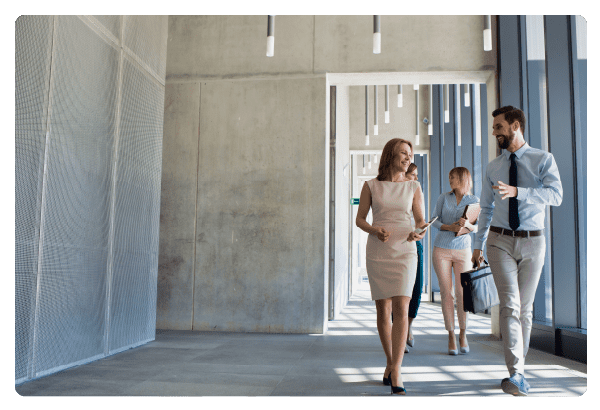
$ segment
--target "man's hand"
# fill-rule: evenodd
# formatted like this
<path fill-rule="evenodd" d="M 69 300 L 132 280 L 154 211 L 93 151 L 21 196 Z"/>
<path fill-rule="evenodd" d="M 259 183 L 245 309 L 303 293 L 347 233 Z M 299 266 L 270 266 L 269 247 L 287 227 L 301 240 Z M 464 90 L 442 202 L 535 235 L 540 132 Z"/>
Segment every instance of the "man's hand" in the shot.
<path fill-rule="evenodd" d="M 484 260 L 483 254 L 482 250 L 478 249 L 474 249 L 473 252 L 472 258 L 471 260 L 474 266 L 475 264 L 478 269 L 480 266 L 480 262 L 481 264 Z"/>
<path fill-rule="evenodd" d="M 499 186 L 493 186 L 493 189 L 498 189 L 500 195 L 503 195 L 501 199 L 503 200 L 510 197 L 517 197 L 518 192 L 517 187 L 511 186 L 506 184 L 501 181 L 498 181 Z"/>
<path fill-rule="evenodd" d="M 377 231 L 374 233 L 378 238 L 380 241 L 385 242 L 388 240 L 391 233 L 384 228 L 382 227 L 375 227 L 373 228 Z"/>

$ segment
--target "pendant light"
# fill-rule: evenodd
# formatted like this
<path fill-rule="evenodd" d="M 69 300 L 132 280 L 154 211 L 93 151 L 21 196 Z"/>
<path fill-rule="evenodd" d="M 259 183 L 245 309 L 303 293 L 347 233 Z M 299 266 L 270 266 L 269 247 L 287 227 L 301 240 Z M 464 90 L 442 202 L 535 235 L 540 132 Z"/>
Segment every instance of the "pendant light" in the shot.
<path fill-rule="evenodd" d="M 363 173 L 364 175 L 366 171 L 365 166 L 365 156 L 363 153 Z"/>
<path fill-rule="evenodd" d="M 371 158 L 371 154 L 369 154 L 368 159 L 368 168 L 371 169 L 372 167 Z"/>
<path fill-rule="evenodd" d="M 460 148 L 461 144 L 461 136 L 462 132 L 461 125 L 461 106 L 460 99 L 461 95 L 460 90 L 460 84 L 455 84 L 455 108 L 456 106 L 455 113 L 456 135 L 457 144 Z"/>
<path fill-rule="evenodd" d="M 429 118 L 428 129 L 428 135 L 433 135 L 433 122 L 432 124 L 433 116 L 433 84 L 430 84 L 429 87 L 429 105 L 428 103 L 429 109 L 429 115 L 428 113 Z"/>
<path fill-rule="evenodd" d="M 369 110 L 368 101 L 368 86 L 365 86 L 365 133 L 366 137 L 365 144 L 367 147 L 369 144 L 369 129 L 368 114 Z"/>
<path fill-rule="evenodd" d="M 415 84 L 414 86 L 415 96 L 415 104 L 416 106 L 415 111 L 416 137 L 415 141 L 415 145 L 419 145 L 420 142 L 419 137 L 419 84 Z"/>
<path fill-rule="evenodd" d="M 374 160 L 375 165 L 377 162 L 377 154 L 373 154 Z"/>
<path fill-rule="evenodd" d="M 450 118 L 449 117 L 449 86 L 448 84 L 444 84 L 443 88 L 444 100 L 444 121 L 445 123 L 449 123 Z"/>
<path fill-rule="evenodd" d="M 378 135 L 378 86 L 374 84 L 374 135 Z"/>
<path fill-rule="evenodd" d="M 402 107 L 403 106 L 402 89 L 402 85 L 398 85 L 398 107 Z"/>
<path fill-rule="evenodd" d="M 274 19 L 275 15 L 268 15 L 267 39 L 267 49 L 266 56 L 269 57 L 273 57 L 274 55 Z"/>
<path fill-rule="evenodd" d="M 474 84 L 474 105 L 473 109 L 475 118 L 475 126 L 476 146 L 480 148 L 482 144 L 481 123 L 481 104 L 480 97 L 481 99 L 480 90 L 480 84 Z"/>
<path fill-rule="evenodd" d="M 374 15 L 373 34 L 373 53 L 376 54 L 380 54 L 381 52 L 381 42 L 380 17 L 382 17 L 378 15 Z"/>
<path fill-rule="evenodd" d="M 389 107 L 389 86 L 387 85 L 385 85 L 385 123 L 389 123 L 390 122 Z"/>
<path fill-rule="evenodd" d="M 465 107 L 470 107 L 470 84 L 465 84 L 464 87 L 465 87 L 464 100 Z"/>
<path fill-rule="evenodd" d="M 484 41 L 484 51 L 491 51 L 492 49 L 492 43 L 491 22 L 491 15 L 485 15 L 484 18 L 483 43 Z"/>

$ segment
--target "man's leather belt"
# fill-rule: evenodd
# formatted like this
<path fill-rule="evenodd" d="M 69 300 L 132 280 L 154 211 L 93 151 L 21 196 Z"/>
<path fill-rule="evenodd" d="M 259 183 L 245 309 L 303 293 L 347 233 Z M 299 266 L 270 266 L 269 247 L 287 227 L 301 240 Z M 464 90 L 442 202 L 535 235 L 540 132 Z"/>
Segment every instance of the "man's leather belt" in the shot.
<path fill-rule="evenodd" d="M 491 226 L 490 231 L 513 237 L 528 237 L 539 236 L 543 235 L 544 230 L 530 231 L 514 231 L 502 228 Z"/>

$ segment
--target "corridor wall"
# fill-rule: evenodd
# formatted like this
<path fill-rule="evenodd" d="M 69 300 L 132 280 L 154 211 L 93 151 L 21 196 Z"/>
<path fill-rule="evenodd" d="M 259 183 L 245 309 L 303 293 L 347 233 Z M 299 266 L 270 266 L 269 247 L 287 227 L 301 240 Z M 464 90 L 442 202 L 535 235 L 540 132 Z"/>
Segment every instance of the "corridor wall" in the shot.
<path fill-rule="evenodd" d="M 154 340 L 155 330 L 163 115 L 167 28 L 167 17 L 139 16 L 21 16 L 16 20 L 15 202 L 15 381 L 19 383 L 100 358 Z"/>

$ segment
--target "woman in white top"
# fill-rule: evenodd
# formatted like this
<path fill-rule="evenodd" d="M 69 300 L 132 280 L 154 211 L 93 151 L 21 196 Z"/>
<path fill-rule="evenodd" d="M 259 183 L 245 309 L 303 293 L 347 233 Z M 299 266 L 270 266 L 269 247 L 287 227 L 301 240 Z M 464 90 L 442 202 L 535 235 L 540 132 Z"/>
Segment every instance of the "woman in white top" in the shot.
<path fill-rule="evenodd" d="M 468 169 L 463 167 L 456 167 L 449 172 L 449 180 L 451 191 L 440 195 L 433 216 L 439 218 L 431 225 L 441 231 L 436 235 L 432 257 L 434 269 L 438 278 L 442 302 L 442 311 L 446 329 L 448 333 L 448 353 L 453 356 L 458 354 L 455 337 L 454 299 L 452 293 L 452 270 L 454 270 L 455 282 L 454 288 L 456 298 L 457 314 L 460 330 L 459 340 L 461 353 L 469 353 L 469 348 L 466 335 L 468 316 L 463 307 L 463 295 L 460 280 L 460 274 L 471 269 L 471 234 L 455 235 L 464 226 L 472 232 L 477 228 L 466 219 L 462 217 L 465 207 L 479 202 L 479 198 L 469 194 L 472 184 L 471 175 Z"/>

